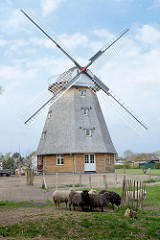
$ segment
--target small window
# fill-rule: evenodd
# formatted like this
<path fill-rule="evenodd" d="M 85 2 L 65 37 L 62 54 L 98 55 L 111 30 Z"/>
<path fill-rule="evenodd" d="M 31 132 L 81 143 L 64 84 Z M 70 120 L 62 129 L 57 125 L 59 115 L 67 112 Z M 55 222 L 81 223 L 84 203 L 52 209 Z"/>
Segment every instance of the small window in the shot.
<path fill-rule="evenodd" d="M 89 163 L 89 155 L 85 155 L 85 163 Z"/>
<path fill-rule="evenodd" d="M 108 153 L 108 164 L 110 164 L 110 155 Z"/>
<path fill-rule="evenodd" d="M 46 131 L 42 133 L 42 140 L 44 140 L 46 136 L 46 132 L 48 131 Z"/>
<path fill-rule="evenodd" d="M 82 108 L 81 111 L 82 109 L 82 114 L 87 115 L 88 115 L 88 113 L 89 109 L 87 108 Z"/>
<path fill-rule="evenodd" d="M 91 154 L 90 157 L 90 163 L 94 163 L 94 154 Z"/>
<path fill-rule="evenodd" d="M 51 117 L 51 115 L 52 111 L 48 112 L 48 121 Z"/>
<path fill-rule="evenodd" d="M 84 161 L 87 165 L 88 162 L 89 164 L 93 163 L 94 165 L 95 161 L 95 155 L 93 154 L 85 154 L 84 157 Z"/>
<path fill-rule="evenodd" d="M 80 92 L 81 96 L 86 96 L 86 90 L 81 90 Z"/>
<path fill-rule="evenodd" d="M 89 109 L 85 108 L 83 110 L 84 115 L 88 115 L 88 110 Z"/>
<path fill-rule="evenodd" d="M 92 136 L 92 129 L 85 129 L 85 135 L 88 136 Z"/>
<path fill-rule="evenodd" d="M 57 158 L 56 165 L 63 165 L 64 163 L 63 159 L 63 155 L 57 155 Z"/>

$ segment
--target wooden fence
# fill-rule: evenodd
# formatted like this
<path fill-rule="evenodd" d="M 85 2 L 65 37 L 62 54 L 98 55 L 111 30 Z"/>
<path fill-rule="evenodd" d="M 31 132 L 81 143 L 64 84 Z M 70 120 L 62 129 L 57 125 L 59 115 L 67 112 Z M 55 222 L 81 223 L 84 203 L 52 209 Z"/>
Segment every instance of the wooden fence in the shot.
<path fill-rule="evenodd" d="M 141 181 L 130 180 L 126 180 L 126 178 L 125 176 L 123 180 L 122 191 L 122 200 L 121 205 L 126 207 L 126 206 L 133 210 L 139 211 L 143 212 L 144 202 L 144 200 L 146 196 L 145 184 Z"/>

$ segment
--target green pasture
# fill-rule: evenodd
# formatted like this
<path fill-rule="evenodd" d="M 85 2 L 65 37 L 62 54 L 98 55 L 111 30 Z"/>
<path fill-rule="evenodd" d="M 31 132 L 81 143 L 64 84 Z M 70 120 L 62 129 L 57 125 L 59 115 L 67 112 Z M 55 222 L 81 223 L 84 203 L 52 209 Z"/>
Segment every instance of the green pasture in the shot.
<path fill-rule="evenodd" d="M 128 174 L 129 174 L 144 175 L 143 170 L 144 169 L 125 169 L 125 173 Z M 151 175 L 156 176 L 160 176 L 160 169 L 151 169 Z M 124 173 L 124 169 L 116 169 L 116 172 L 120 174 L 123 174 Z M 145 175 L 148 175 L 149 174 L 149 170 L 147 168 L 147 171 Z"/>
<path fill-rule="evenodd" d="M 39 214 L 39 218 L 30 222 L 20 222 L 17 224 L 4 227 L 0 226 L 0 238 L 2 237 L 6 239 L 10 238 L 23 239 L 27 238 L 36 239 L 82 239 L 103 240 L 107 239 L 114 240 L 126 239 L 130 240 L 134 239 L 138 240 L 139 239 L 149 240 L 156 239 L 160 239 L 160 185 L 156 186 L 146 186 L 147 196 L 144 202 L 144 213 L 138 213 L 136 219 L 128 218 L 124 216 L 125 208 L 120 207 L 113 211 L 110 206 L 110 210 L 106 212 L 89 212 L 73 211 L 65 210 L 65 207 L 62 203 L 61 207 L 58 211 L 54 211 L 53 203 L 48 202 L 43 206 L 39 206 L 42 208 L 50 208 L 50 213 L 47 217 L 43 212 Z M 29 206 L 33 206 L 34 208 L 34 203 L 30 202 L 30 203 L 25 202 L 21 203 L 1 202 L 0 205 L 0 211 L 7 211 L 8 207 L 11 208 L 16 208 L 16 209 Z M 120 188 L 110 188 L 109 190 L 117 192 L 121 195 L 122 189 Z M 102 189 L 97 189 L 98 192 Z"/>

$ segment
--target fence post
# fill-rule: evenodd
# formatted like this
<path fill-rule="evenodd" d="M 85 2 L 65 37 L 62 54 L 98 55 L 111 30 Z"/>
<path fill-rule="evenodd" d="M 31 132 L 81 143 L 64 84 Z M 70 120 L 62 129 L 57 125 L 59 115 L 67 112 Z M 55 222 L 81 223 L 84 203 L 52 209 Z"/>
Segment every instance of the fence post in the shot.
<path fill-rule="evenodd" d="M 124 166 L 123 171 L 123 173 L 126 174 L 126 168 Z"/>
<path fill-rule="evenodd" d="M 73 173 L 73 190 L 75 190 L 75 173 Z"/>
<path fill-rule="evenodd" d="M 122 206 L 126 206 L 126 177 L 124 176 L 122 188 L 122 198 L 121 202 L 123 202 L 121 204 Z"/>
<path fill-rule="evenodd" d="M 115 169 L 115 184 L 119 183 L 117 181 L 117 173 Z"/>
<path fill-rule="evenodd" d="M 91 176 L 89 174 L 89 183 L 90 189 L 92 189 Z"/>
<path fill-rule="evenodd" d="M 58 187 L 58 173 L 56 173 L 56 191 Z"/>
<path fill-rule="evenodd" d="M 82 173 L 80 171 L 79 176 L 79 186 L 82 186 Z"/>
<path fill-rule="evenodd" d="M 106 179 L 106 175 L 103 175 L 103 184 L 105 189 L 107 189 L 108 188 Z"/>
<path fill-rule="evenodd" d="M 149 170 L 149 181 L 151 178 L 151 168 L 147 169 Z"/>
<path fill-rule="evenodd" d="M 34 174 L 31 170 L 30 168 L 28 171 L 27 169 L 27 185 L 33 185 L 34 178 Z"/>
<path fill-rule="evenodd" d="M 138 211 L 138 203 L 139 199 L 137 198 L 139 198 L 138 191 L 138 180 L 137 182 L 137 195 L 136 193 L 137 202 L 136 211 Z"/>

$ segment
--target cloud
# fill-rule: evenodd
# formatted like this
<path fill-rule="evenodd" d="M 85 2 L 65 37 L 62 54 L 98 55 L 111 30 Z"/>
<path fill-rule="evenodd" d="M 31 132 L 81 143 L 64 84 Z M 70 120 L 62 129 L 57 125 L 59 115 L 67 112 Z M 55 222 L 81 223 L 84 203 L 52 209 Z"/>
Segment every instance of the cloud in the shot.
<path fill-rule="evenodd" d="M 2 17 L 4 13 L 4 11 L 6 12 L 5 17 L 0 20 L 1 30 L 1 31 L 6 32 L 4 33 L 8 35 L 22 31 L 29 32 L 28 28 L 26 28 L 24 27 L 27 21 L 26 20 L 26 19 L 21 12 L 20 9 L 16 9 L 12 10 L 10 9 L 6 9 L 2 11 L 2 9 L 1 8 Z"/>
<path fill-rule="evenodd" d="M 97 30 L 93 31 L 93 34 L 96 36 L 105 38 L 107 41 L 111 39 L 112 37 L 113 39 L 114 34 L 113 34 L 110 32 L 104 29 L 99 29 L 101 30 Z"/>
<path fill-rule="evenodd" d="M 66 2 L 66 0 L 41 0 L 41 6 L 43 13 L 44 17 L 45 16 L 51 13 L 57 9 L 59 8 L 62 3 Z"/>
<path fill-rule="evenodd" d="M 160 0 L 152 0 L 153 3 L 152 4 L 148 9 L 149 10 L 156 8 L 159 8 L 160 6 Z"/>
<path fill-rule="evenodd" d="M 67 48 L 74 49 L 78 47 L 82 47 L 86 48 L 84 47 L 88 46 L 89 41 L 88 37 L 80 33 L 76 33 L 71 35 L 69 35 L 65 33 L 64 33 L 59 36 L 59 37 L 66 47 L 67 45 Z"/>
<path fill-rule="evenodd" d="M 160 31 L 152 26 L 150 25 L 144 25 L 143 27 L 138 29 L 138 33 L 136 34 L 135 39 L 141 42 L 142 43 L 153 45 L 155 45 L 159 44 L 160 40 Z"/>
<path fill-rule="evenodd" d="M 36 72 L 36 70 L 32 68 L 33 69 L 25 70 L 24 70 L 18 67 L 6 65 L 0 65 L 0 76 L 1 82 L 5 89 L 5 91 L 9 92 L 14 88 L 16 87 L 24 81 L 30 79 L 30 80 L 35 78 Z"/>

